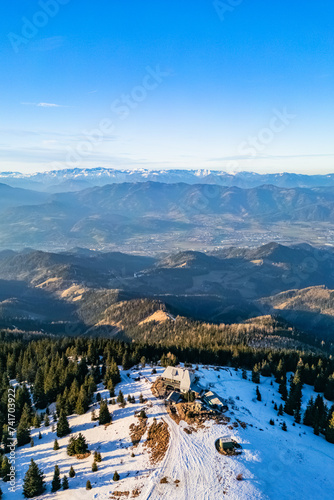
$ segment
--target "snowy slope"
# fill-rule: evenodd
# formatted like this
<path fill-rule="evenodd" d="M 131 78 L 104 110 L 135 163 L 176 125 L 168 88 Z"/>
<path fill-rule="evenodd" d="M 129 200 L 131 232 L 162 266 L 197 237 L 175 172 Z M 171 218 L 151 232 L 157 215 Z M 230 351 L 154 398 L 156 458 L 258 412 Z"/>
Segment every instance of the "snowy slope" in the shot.
<path fill-rule="evenodd" d="M 139 373 L 135 371 L 122 372 L 122 381 L 115 390 L 136 396 L 137 405 L 127 404 L 125 408 L 109 405 L 113 415 L 113 424 L 106 428 L 91 421 L 90 410 L 86 415 L 69 417 L 72 432 L 84 432 L 91 451 L 98 450 L 103 456 L 97 473 L 91 472 L 92 457 L 82 460 L 66 456 L 67 437 L 59 439 L 60 451 L 52 451 L 55 434 L 51 432 L 51 427 L 40 429 L 44 437 L 38 441 L 38 430 L 33 431 L 35 447 L 26 446 L 17 450 L 18 489 L 16 493 L 6 494 L 7 486 L 1 483 L 5 498 L 22 498 L 22 480 L 31 458 L 35 459 L 46 475 L 49 490 L 40 498 L 79 499 L 109 499 L 114 491 L 130 492 L 129 496 L 119 498 L 131 498 L 131 492 L 136 489 L 140 490 L 139 500 L 156 500 L 160 499 L 179 500 L 214 500 L 225 498 L 240 500 L 256 499 L 287 500 L 292 498 L 304 500 L 318 498 L 325 500 L 333 500 L 334 482 L 334 445 L 327 442 L 320 436 L 314 436 L 311 429 L 302 425 L 292 426 L 293 418 L 283 415 L 288 427 L 288 432 L 282 431 L 278 424 L 282 420 L 273 409 L 273 402 L 281 403 L 276 384 L 270 385 L 272 379 L 262 377 L 260 387 L 263 402 L 258 402 L 255 397 L 255 384 L 241 378 L 241 371 L 200 367 L 197 373 L 203 386 L 211 386 L 219 395 L 230 400 L 228 415 L 231 419 L 231 424 L 237 420 L 247 423 L 247 428 L 236 427 L 231 430 L 225 425 L 207 421 L 204 427 L 189 435 L 183 429 L 188 425 L 182 421 L 179 426 L 169 417 L 162 402 L 153 397 L 150 389 L 152 381 L 161 373 L 161 368 L 157 369 L 157 375 L 151 375 L 151 368 L 141 369 L 141 381 L 132 380 Z M 150 425 L 155 417 L 159 420 L 163 418 L 168 424 L 171 438 L 169 448 L 163 460 L 156 466 L 150 465 L 148 451 L 143 445 L 145 434 L 138 447 L 134 449 L 135 457 L 131 457 L 132 445 L 129 435 L 129 425 L 139 422 L 133 411 L 144 407 L 137 402 L 140 392 L 149 400 L 145 405 Z M 214 446 L 215 439 L 227 434 L 243 445 L 243 451 L 240 456 L 228 457 L 218 454 Z M 76 478 L 69 479 L 70 489 L 51 494 L 50 487 L 55 463 L 60 466 L 61 476 L 67 474 L 72 464 L 76 472 Z M 116 469 L 122 479 L 116 483 L 111 479 Z M 312 393 L 311 388 L 306 386 L 304 400 L 308 399 Z M 85 485 L 89 478 L 94 489 L 86 492 Z M 269 418 L 278 419 L 275 426 L 269 425 Z M 162 477 L 167 477 L 168 484 L 159 484 Z M 236 476 L 240 473 L 245 477 L 242 481 L 237 481 Z M 108 392 L 101 390 L 101 396 L 106 397 Z M 126 373 L 132 374 L 130 380 Z M 176 486 L 175 479 L 180 481 Z"/>

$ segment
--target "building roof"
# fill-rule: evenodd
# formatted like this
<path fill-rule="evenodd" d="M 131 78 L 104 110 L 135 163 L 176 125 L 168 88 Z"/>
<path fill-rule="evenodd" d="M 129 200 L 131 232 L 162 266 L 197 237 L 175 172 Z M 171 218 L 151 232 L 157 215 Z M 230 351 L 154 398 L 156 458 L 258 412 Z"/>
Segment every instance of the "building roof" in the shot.
<path fill-rule="evenodd" d="M 190 388 L 191 384 L 195 377 L 194 374 L 187 369 L 172 367 L 173 366 L 168 366 L 162 375 L 163 378 L 166 378 L 172 380 L 176 382 L 180 382 L 180 386 L 181 390 L 183 389 L 187 390 Z"/>
<path fill-rule="evenodd" d="M 167 401 L 177 403 L 180 399 L 180 394 L 174 391 L 170 393 L 166 399 Z"/>
<path fill-rule="evenodd" d="M 205 399 L 210 402 L 210 404 L 219 406 L 220 405 L 224 405 L 224 403 L 223 399 L 218 396 L 217 394 L 210 390 L 211 391 L 207 391 L 204 395 Z"/>
<path fill-rule="evenodd" d="M 219 441 L 225 443 L 233 443 L 232 438 L 229 436 L 224 436 L 220 438 L 219 437 Z"/>

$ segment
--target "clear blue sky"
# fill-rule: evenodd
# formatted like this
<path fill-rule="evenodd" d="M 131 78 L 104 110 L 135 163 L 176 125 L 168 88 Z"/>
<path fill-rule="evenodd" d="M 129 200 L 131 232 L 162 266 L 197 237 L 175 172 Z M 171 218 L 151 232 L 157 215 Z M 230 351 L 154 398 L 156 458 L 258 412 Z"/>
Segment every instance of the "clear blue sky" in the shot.
<path fill-rule="evenodd" d="M 0 26 L 1 30 L 0 129 L 0 170 L 38 171 L 56 168 L 108 166 L 118 168 L 199 168 L 228 170 L 328 172 L 334 171 L 333 125 L 334 119 L 334 2 L 330 0 L 228 0 L 215 3 L 210 0 L 181 1 L 177 0 L 52 0 L 43 2 L 48 13 L 43 13 L 42 2 L 16 0 L 1 4 Z M 85 136 L 93 129 L 98 130 L 92 139 Z"/>

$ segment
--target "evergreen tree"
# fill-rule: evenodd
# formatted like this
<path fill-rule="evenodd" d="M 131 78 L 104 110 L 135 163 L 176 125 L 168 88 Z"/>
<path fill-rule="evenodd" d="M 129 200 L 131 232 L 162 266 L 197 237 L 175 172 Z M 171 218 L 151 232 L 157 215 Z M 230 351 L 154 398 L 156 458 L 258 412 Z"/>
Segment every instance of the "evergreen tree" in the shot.
<path fill-rule="evenodd" d="M 334 410 L 328 422 L 325 433 L 326 440 L 331 443 L 334 443 Z"/>
<path fill-rule="evenodd" d="M 287 431 L 287 426 L 285 421 L 283 421 L 282 425 L 282 429 L 283 431 Z"/>
<path fill-rule="evenodd" d="M 0 474 L 0 476 L 4 479 L 2 480 L 6 482 L 10 480 L 10 476 L 9 476 L 11 468 L 9 461 L 9 460 L 6 455 L 3 458 L 1 465 Z"/>
<path fill-rule="evenodd" d="M 32 437 L 30 441 L 30 446 L 33 447 L 34 447 L 34 441 Z"/>
<path fill-rule="evenodd" d="M 22 446 L 29 443 L 30 441 L 30 421 L 31 419 L 30 408 L 27 403 L 25 403 L 20 421 L 17 430 L 17 447 Z"/>
<path fill-rule="evenodd" d="M 327 400 L 332 401 L 334 400 L 334 372 L 333 374 L 329 376 L 324 390 L 324 396 Z"/>
<path fill-rule="evenodd" d="M 39 368 L 36 373 L 35 382 L 34 380 L 33 389 L 32 393 L 33 392 L 35 407 L 39 409 L 44 409 L 47 403 L 47 399 L 44 390 L 44 377 L 43 372 L 41 368 Z"/>
<path fill-rule="evenodd" d="M 1 487 L 0 490 L 0 500 L 3 498 L 3 493 Z"/>
<path fill-rule="evenodd" d="M 258 365 L 256 365 L 253 367 L 252 374 L 252 382 L 259 384 L 260 382 L 260 373 Z"/>
<path fill-rule="evenodd" d="M 24 478 L 23 487 L 23 495 L 27 498 L 32 498 L 41 495 L 45 490 L 44 477 L 43 473 L 33 459 L 31 459 L 31 462 L 27 471 Z"/>
<path fill-rule="evenodd" d="M 41 425 L 41 419 L 38 413 L 36 413 L 33 420 L 33 425 L 35 428 L 39 428 Z"/>
<path fill-rule="evenodd" d="M 52 482 L 52 486 L 51 491 L 54 492 L 60 490 L 61 486 L 60 473 L 59 466 L 57 465 L 55 465 L 54 474 Z"/>
<path fill-rule="evenodd" d="M 57 451 L 58 449 L 59 451 L 60 447 L 57 439 L 54 440 L 53 450 Z"/>
<path fill-rule="evenodd" d="M 42 435 L 41 432 L 39 432 L 38 437 L 39 440 L 42 439 Z"/>
<path fill-rule="evenodd" d="M 86 454 L 88 450 L 88 446 L 85 437 L 80 433 L 79 432 L 78 436 L 72 436 L 69 441 L 69 443 L 67 447 L 67 453 L 69 456 L 80 455 Z"/>
<path fill-rule="evenodd" d="M 123 355 L 122 362 L 122 366 L 123 370 L 129 370 L 127 369 L 131 368 L 131 363 L 128 351 L 126 350 Z"/>
<path fill-rule="evenodd" d="M 282 376 L 280 380 L 279 385 L 278 391 L 281 395 L 283 401 L 286 401 L 288 396 L 288 393 L 286 385 L 286 376 Z"/>
<path fill-rule="evenodd" d="M 63 437 L 69 434 L 70 432 L 70 428 L 64 410 L 62 410 L 60 414 L 59 420 L 57 424 L 57 437 Z"/>
<path fill-rule="evenodd" d="M 284 412 L 283 411 L 283 406 L 281 403 L 278 409 L 278 416 L 282 416 Z"/>
<path fill-rule="evenodd" d="M 111 416 L 109 412 L 107 402 L 105 401 L 101 401 L 99 415 L 99 425 L 103 425 L 107 424 L 111 422 Z"/>
<path fill-rule="evenodd" d="M 302 389 L 302 385 L 301 381 L 300 372 L 297 370 L 294 377 L 292 381 L 291 381 L 289 394 L 285 404 L 284 411 L 288 414 L 293 416 L 296 411 L 299 416 L 301 409 Z"/>
<path fill-rule="evenodd" d="M 66 475 L 65 474 L 62 480 L 62 488 L 63 490 L 67 490 L 69 487 L 69 485 L 68 480 Z"/>
<path fill-rule="evenodd" d="M 71 466 L 69 472 L 69 477 L 71 478 L 75 477 L 75 471 L 73 467 L 74 466 Z"/>
<path fill-rule="evenodd" d="M 125 402 L 124 396 L 121 390 L 119 390 L 119 393 L 117 399 L 117 403 L 122 404 L 126 403 Z"/>
<path fill-rule="evenodd" d="M 92 472 L 97 472 L 98 470 L 98 466 L 96 462 L 94 461 L 92 465 Z"/>
<path fill-rule="evenodd" d="M 75 409 L 76 413 L 80 415 L 85 413 L 87 410 L 89 406 L 89 399 L 87 393 L 87 392 L 84 386 L 81 386 L 76 405 Z"/>
<path fill-rule="evenodd" d="M 113 476 L 113 480 L 115 481 L 119 481 L 120 477 L 117 471 L 115 471 Z"/>
<path fill-rule="evenodd" d="M 50 422 L 48 414 L 46 414 L 44 420 L 44 426 L 47 427 L 50 425 Z"/>
<path fill-rule="evenodd" d="M 8 429 L 8 425 L 6 424 L 4 424 L 2 428 L 2 438 L 1 443 L 2 441 L 4 453 L 9 453 L 10 449 L 9 447 L 11 444 L 10 437 L 11 437 Z"/>
<path fill-rule="evenodd" d="M 311 397 L 308 403 L 305 411 L 303 420 L 303 424 L 309 426 L 313 426 L 314 420 L 314 409 L 315 409 L 313 397 Z"/>
<path fill-rule="evenodd" d="M 91 490 L 92 488 L 92 486 L 90 480 L 87 480 L 86 485 L 86 490 Z"/>
<path fill-rule="evenodd" d="M 115 391 L 114 384 L 112 379 L 109 379 L 107 384 L 107 388 L 109 391 L 110 397 L 114 397 L 115 395 Z"/>
<path fill-rule="evenodd" d="M 258 401 L 262 401 L 262 397 L 260 391 L 259 392 L 259 388 L 257 385 L 256 389 L 256 393 L 257 399 Z"/>

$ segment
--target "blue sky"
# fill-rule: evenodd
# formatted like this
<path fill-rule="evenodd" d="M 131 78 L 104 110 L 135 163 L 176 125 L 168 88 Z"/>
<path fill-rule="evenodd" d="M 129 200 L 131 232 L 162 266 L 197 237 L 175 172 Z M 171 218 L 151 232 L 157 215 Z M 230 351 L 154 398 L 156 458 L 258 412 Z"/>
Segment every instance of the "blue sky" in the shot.
<path fill-rule="evenodd" d="M 287 171 L 323 173 L 334 171 L 334 149 L 332 136 L 334 116 L 334 3 L 330 0 L 271 0 L 196 0 L 192 2 L 176 0 L 100 0 L 96 2 L 89 0 L 18 0 L 3 4 L 0 19 L 1 78 L 0 83 L 0 171 L 16 170 L 26 172 L 75 167 L 158 168 L 200 168 L 232 171 L 251 170 L 260 172 Z"/>

